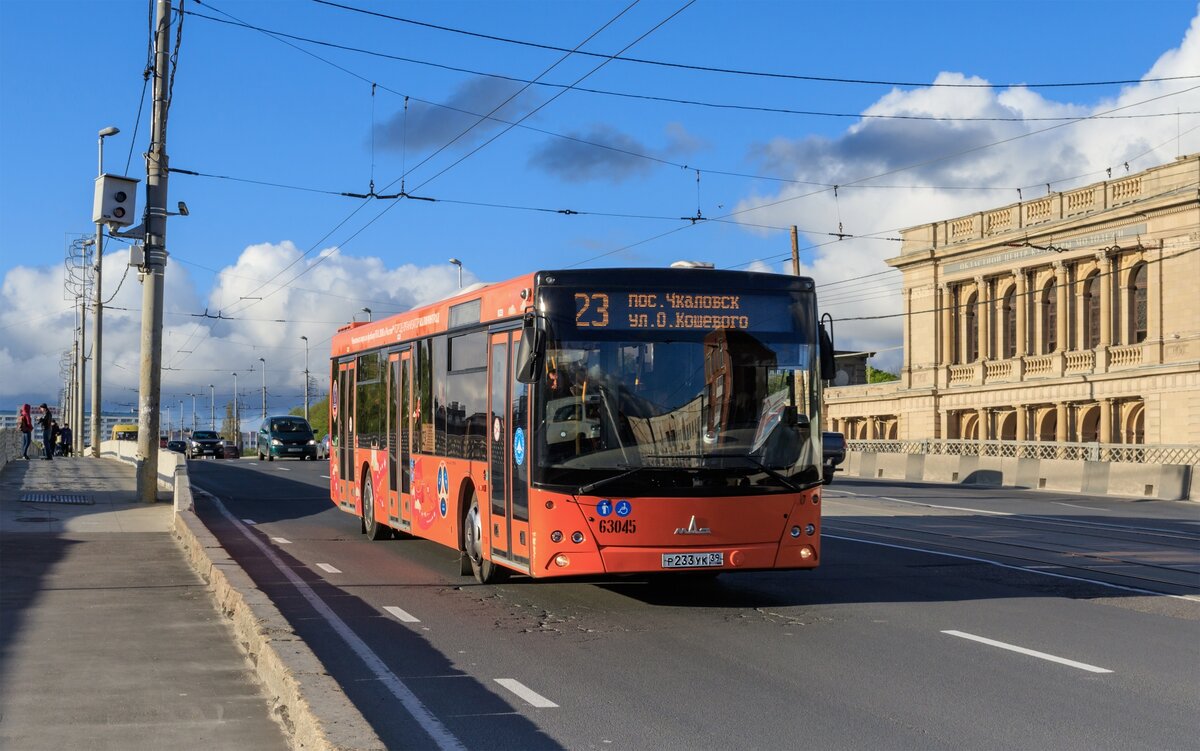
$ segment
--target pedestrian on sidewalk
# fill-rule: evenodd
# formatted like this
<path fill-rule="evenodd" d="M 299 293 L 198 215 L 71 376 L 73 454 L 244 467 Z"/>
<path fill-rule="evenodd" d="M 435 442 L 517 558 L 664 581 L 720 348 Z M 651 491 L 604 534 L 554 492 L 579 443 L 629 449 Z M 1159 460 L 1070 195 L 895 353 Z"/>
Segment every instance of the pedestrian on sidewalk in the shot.
<path fill-rule="evenodd" d="M 37 421 L 42 432 L 43 446 L 43 460 L 52 460 L 54 431 L 55 423 L 51 411 L 46 403 L 42 403 L 39 407 L 39 417 Z"/>
<path fill-rule="evenodd" d="M 21 406 L 19 414 L 19 429 L 22 435 L 22 449 L 23 459 L 27 461 L 30 460 L 28 454 L 31 443 L 33 424 L 31 416 L 31 409 L 30 405 L 26 403 Z"/>
<path fill-rule="evenodd" d="M 59 438 L 61 449 L 61 455 L 68 457 L 72 456 L 72 431 L 68 423 L 64 423 L 59 434 Z"/>

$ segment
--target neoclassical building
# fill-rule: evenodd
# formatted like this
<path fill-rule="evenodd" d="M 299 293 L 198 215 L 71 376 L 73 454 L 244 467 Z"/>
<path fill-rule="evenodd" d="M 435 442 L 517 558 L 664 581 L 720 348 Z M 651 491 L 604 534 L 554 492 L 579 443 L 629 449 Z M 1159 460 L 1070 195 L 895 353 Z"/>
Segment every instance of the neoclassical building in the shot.
<path fill-rule="evenodd" d="M 826 388 L 826 425 L 853 438 L 929 439 L 934 438 L 1147 444 L 1200 444 L 1200 155 L 1192 154 L 1148 170 L 1061 193 L 904 230 L 901 254 L 886 262 L 903 272 L 904 358 L 900 381 L 883 384 Z"/>

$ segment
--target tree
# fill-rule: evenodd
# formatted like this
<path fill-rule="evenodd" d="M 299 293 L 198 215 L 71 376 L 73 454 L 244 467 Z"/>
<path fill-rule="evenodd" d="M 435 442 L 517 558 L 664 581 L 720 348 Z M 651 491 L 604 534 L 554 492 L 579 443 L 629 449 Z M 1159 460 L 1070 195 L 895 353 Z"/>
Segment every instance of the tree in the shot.
<path fill-rule="evenodd" d="M 309 421 L 314 433 L 318 440 L 328 432 L 328 420 L 329 398 L 327 396 L 316 402 L 310 403 L 309 414 Z M 290 410 L 289 414 L 302 417 L 304 413 L 303 405 Z"/>
<path fill-rule="evenodd" d="M 867 379 L 868 383 L 880 383 L 898 380 L 898 375 L 890 372 L 874 368 L 867 364 Z"/>
<path fill-rule="evenodd" d="M 237 429 L 234 418 L 233 402 L 227 402 L 225 406 L 225 416 L 221 427 L 220 434 L 222 439 L 232 441 L 236 443 L 238 440 Z"/>

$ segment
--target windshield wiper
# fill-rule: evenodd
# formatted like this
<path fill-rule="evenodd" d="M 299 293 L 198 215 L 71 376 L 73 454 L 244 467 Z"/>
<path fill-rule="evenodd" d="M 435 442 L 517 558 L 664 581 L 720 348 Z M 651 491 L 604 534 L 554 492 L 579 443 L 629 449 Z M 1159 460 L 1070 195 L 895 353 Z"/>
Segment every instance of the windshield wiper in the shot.
<path fill-rule="evenodd" d="M 803 489 L 784 475 L 772 469 L 750 455 L 742 454 L 680 454 L 676 455 L 644 455 L 649 458 L 670 459 L 729 459 L 742 460 L 750 463 L 788 488 L 798 492 Z"/>
<path fill-rule="evenodd" d="M 576 492 L 576 495 L 588 494 L 600 487 L 650 468 L 645 465 L 641 465 L 629 469 L 621 473 L 604 478 L 598 480 L 579 487 Z"/>

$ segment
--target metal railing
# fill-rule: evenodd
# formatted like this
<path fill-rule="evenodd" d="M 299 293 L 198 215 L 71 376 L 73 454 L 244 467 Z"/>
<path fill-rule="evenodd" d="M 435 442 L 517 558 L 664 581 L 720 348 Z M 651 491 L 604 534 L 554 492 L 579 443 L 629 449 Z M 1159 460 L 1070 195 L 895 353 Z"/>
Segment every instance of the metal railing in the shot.
<path fill-rule="evenodd" d="M 926 439 L 922 440 L 847 440 L 847 450 L 860 452 L 1013 458 L 1052 459 L 1174 465 L 1200 464 L 1200 445 L 1167 445 L 1086 443 L 948 439 Z"/>

